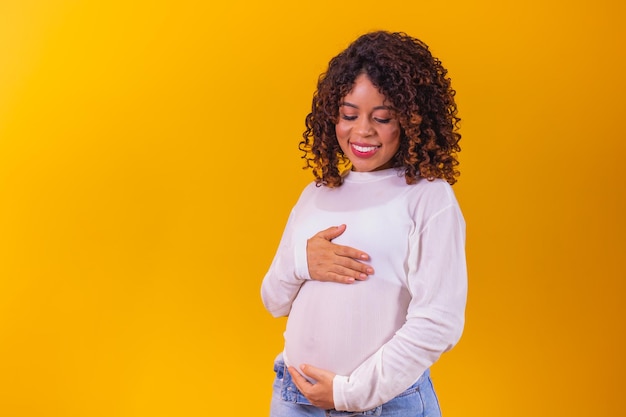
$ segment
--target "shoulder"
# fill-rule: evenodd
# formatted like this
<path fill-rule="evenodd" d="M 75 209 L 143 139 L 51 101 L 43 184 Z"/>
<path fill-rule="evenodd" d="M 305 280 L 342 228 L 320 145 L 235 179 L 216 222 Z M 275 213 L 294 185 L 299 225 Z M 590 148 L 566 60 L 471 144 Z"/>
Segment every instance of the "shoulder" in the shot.
<path fill-rule="evenodd" d="M 435 203 L 439 203 L 445 205 L 456 204 L 457 202 L 452 186 L 442 179 L 435 179 L 430 181 L 421 177 L 415 184 L 408 185 L 409 194 L 414 197 Z"/>
<path fill-rule="evenodd" d="M 426 179 L 420 179 L 416 184 L 408 185 L 407 202 L 411 214 L 414 219 L 421 219 L 425 221 L 433 218 L 441 213 L 450 210 L 455 211 L 460 211 L 458 203 L 451 185 L 444 180 L 440 179 L 429 181 Z"/>
<path fill-rule="evenodd" d="M 327 187 L 319 186 L 313 181 L 306 185 L 302 190 L 296 203 L 296 206 L 300 205 L 305 204 L 318 193 L 323 191 L 323 189 Z"/>

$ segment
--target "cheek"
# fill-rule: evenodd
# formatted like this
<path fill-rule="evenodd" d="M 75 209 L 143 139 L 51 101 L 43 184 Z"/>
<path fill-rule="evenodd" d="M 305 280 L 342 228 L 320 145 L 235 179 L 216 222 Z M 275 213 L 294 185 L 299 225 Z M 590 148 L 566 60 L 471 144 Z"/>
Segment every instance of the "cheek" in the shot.
<path fill-rule="evenodd" d="M 399 144 L 400 136 L 400 129 L 396 127 L 388 127 L 390 128 L 383 130 L 385 131 L 380 132 L 380 136 L 388 143 L 393 143 L 397 141 Z"/>
<path fill-rule="evenodd" d="M 349 134 L 349 127 L 346 126 L 340 122 L 341 123 L 336 124 L 335 127 L 335 132 L 338 140 L 342 140 L 346 138 Z"/>
<path fill-rule="evenodd" d="M 341 124 L 337 124 L 335 127 L 335 130 L 337 142 L 343 153 L 346 154 L 349 152 L 349 147 L 348 143 L 349 135 L 349 129 L 344 126 L 341 126 Z"/>
<path fill-rule="evenodd" d="M 394 132 L 390 132 L 390 134 L 388 137 L 388 142 L 394 149 L 394 153 L 398 151 L 400 147 L 401 139 L 400 131 L 399 129 Z"/>

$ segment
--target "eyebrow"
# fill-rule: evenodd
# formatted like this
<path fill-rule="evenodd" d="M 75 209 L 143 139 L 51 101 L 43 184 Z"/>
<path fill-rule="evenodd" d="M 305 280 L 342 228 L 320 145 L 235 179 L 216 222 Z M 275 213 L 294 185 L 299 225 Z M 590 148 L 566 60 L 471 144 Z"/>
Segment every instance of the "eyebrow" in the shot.
<path fill-rule="evenodd" d="M 344 101 L 339 103 L 339 106 L 345 106 L 357 109 L 359 109 L 359 107 L 358 106 L 354 104 L 349 102 Z M 377 106 L 372 109 L 374 110 L 391 110 L 391 108 L 390 106 L 382 105 L 381 106 Z"/>

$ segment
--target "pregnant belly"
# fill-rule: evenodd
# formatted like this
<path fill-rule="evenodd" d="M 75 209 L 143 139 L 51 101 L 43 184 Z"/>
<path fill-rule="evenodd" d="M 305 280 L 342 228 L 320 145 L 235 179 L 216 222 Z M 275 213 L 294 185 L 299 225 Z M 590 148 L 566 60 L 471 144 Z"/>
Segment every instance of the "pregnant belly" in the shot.
<path fill-rule="evenodd" d="M 292 306 L 285 333 L 285 358 L 288 364 L 297 367 L 304 363 L 326 369 L 341 375 L 348 375 L 390 339 L 405 321 L 409 298 L 408 294 L 401 286 L 392 284 L 387 281 L 372 279 L 350 285 L 309 281 L 304 284 Z"/>

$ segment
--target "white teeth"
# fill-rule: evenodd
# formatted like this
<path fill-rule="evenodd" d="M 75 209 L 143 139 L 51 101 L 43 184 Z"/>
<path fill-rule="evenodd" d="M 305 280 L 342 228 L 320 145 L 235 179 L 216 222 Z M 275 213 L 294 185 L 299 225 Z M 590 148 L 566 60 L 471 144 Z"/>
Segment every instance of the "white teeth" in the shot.
<path fill-rule="evenodd" d="M 374 146 L 366 147 L 355 145 L 353 144 L 352 146 L 358 151 L 363 153 L 370 152 L 376 149 L 378 147 Z"/>

